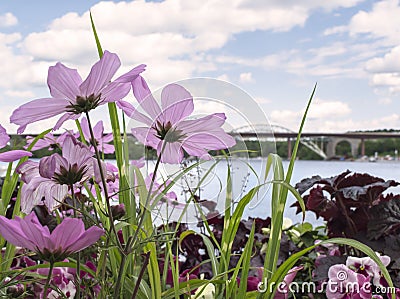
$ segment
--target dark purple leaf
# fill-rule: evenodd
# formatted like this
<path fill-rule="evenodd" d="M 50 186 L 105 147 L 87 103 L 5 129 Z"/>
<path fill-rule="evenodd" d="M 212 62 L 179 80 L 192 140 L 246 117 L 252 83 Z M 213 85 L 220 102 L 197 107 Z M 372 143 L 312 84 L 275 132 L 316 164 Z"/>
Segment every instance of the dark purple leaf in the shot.
<path fill-rule="evenodd" d="M 382 202 L 374 206 L 370 209 L 372 217 L 368 224 L 368 238 L 377 240 L 383 236 L 390 235 L 395 233 L 399 231 L 400 225 L 400 200 L 392 200 L 388 201 Z"/>

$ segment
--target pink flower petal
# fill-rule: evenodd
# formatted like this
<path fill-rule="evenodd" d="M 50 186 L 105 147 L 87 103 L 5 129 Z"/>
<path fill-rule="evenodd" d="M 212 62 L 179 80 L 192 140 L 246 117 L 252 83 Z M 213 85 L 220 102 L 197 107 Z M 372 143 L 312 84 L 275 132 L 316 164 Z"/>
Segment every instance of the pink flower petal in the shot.
<path fill-rule="evenodd" d="M 98 96 L 100 92 L 110 81 L 120 66 L 121 64 L 119 59 L 117 55 L 108 51 L 105 51 L 101 59 L 93 65 L 89 74 L 85 81 L 81 84 L 79 88 L 81 96 L 85 96 L 87 97 L 93 94 L 96 96 Z"/>
<path fill-rule="evenodd" d="M 79 237 L 68 249 L 69 251 L 73 252 L 77 252 L 84 249 L 98 241 L 98 240 L 104 233 L 104 232 L 101 228 L 94 226 L 92 226 L 82 234 Z"/>
<path fill-rule="evenodd" d="M 185 120 L 181 121 L 178 125 L 179 129 L 184 130 L 185 133 L 190 133 L 202 131 L 208 132 L 207 131 L 213 130 L 223 125 L 226 119 L 226 117 L 224 113 L 216 113 L 197 119 L 189 120 Z"/>
<path fill-rule="evenodd" d="M 76 69 L 72 69 L 67 67 L 60 63 L 57 63 L 56 65 L 49 68 L 47 82 L 50 90 L 50 94 L 55 98 L 62 98 L 67 99 L 71 101 L 75 101 L 76 97 L 79 93 L 79 86 L 82 82 L 82 79 L 78 73 Z"/>
<path fill-rule="evenodd" d="M 21 158 L 29 156 L 29 157 L 32 156 L 32 153 L 27 151 L 21 150 L 11 150 L 11 151 L 0 153 L 0 161 L 3 162 L 12 162 L 21 159 Z"/>
<path fill-rule="evenodd" d="M 0 125 L 0 148 L 2 148 L 6 146 L 10 139 L 9 135 L 7 134 L 5 129 L 4 127 Z"/>
<path fill-rule="evenodd" d="M 56 162 L 55 155 L 50 155 L 52 156 L 42 157 L 39 163 L 39 173 L 42 177 L 50 179 L 52 178 L 55 172 L 56 168 Z"/>
<path fill-rule="evenodd" d="M 106 86 L 101 92 L 102 103 L 119 101 L 120 100 L 124 98 L 129 92 L 131 88 L 131 84 L 129 83 L 124 83 L 112 82 Z"/>
<path fill-rule="evenodd" d="M 19 125 L 18 133 L 22 133 L 27 125 L 35 122 L 41 120 L 47 119 L 57 115 L 63 112 L 69 104 L 68 100 L 59 98 L 43 98 L 34 100 L 22 105 L 18 109 L 14 110 L 10 118 L 10 122 Z"/>
<path fill-rule="evenodd" d="M 52 248 L 50 238 L 50 233 L 47 226 L 40 226 L 42 225 L 34 220 L 37 220 L 35 213 L 31 213 L 31 214 L 25 217 L 20 223 L 21 229 L 24 234 L 29 237 L 32 243 L 41 251 L 46 248 L 50 249 Z"/>
<path fill-rule="evenodd" d="M 204 148 L 208 150 L 215 150 L 224 149 L 232 147 L 236 143 L 233 137 L 227 134 L 221 129 L 217 131 L 217 130 L 207 133 L 204 132 L 200 133 L 191 135 L 182 142 L 186 145 L 189 144 L 196 147 L 200 147 Z"/>
<path fill-rule="evenodd" d="M 123 83 L 130 83 L 136 79 L 139 75 L 141 73 L 144 71 L 145 71 L 146 65 L 144 64 L 140 64 L 128 72 L 122 75 L 115 80 L 114 81 L 114 82 Z"/>
<path fill-rule="evenodd" d="M 54 126 L 53 129 L 54 130 L 58 130 L 62 125 L 65 121 L 70 120 L 75 120 L 79 118 L 80 114 L 69 113 L 65 113 L 57 122 Z"/>
<path fill-rule="evenodd" d="M 25 183 L 29 183 L 34 177 L 39 176 L 39 173 L 38 168 L 39 164 L 40 163 L 29 160 L 17 167 L 16 172 L 20 174 L 21 174 L 21 180 Z"/>
<path fill-rule="evenodd" d="M 95 139 L 99 140 L 103 138 L 103 132 L 104 130 L 103 121 L 98 121 L 100 122 L 97 122 L 95 126 L 93 128 L 93 132 Z"/>
<path fill-rule="evenodd" d="M 184 142 L 182 146 L 183 148 L 189 155 L 193 156 L 198 157 L 204 160 L 210 160 L 211 158 L 211 157 L 205 149 L 201 146 L 199 146 L 195 143 L 188 142 Z"/>
<path fill-rule="evenodd" d="M 114 145 L 105 143 L 101 143 L 101 145 L 99 145 L 99 150 L 104 153 L 107 154 L 111 154 L 115 152 L 115 148 Z"/>
<path fill-rule="evenodd" d="M 162 153 L 161 152 L 162 147 L 162 143 L 160 143 L 157 149 L 157 152 L 159 156 L 161 154 L 161 162 L 171 164 L 178 164 L 183 161 L 183 156 L 184 156 L 181 144 L 177 142 L 172 143 L 170 142 L 166 142 L 164 150 Z"/>
<path fill-rule="evenodd" d="M 54 249 L 61 248 L 65 249 L 70 247 L 70 245 L 74 243 L 79 237 L 79 236 L 83 234 L 85 230 L 83 221 L 79 219 L 75 218 L 65 218 L 53 231 L 51 234 L 51 240 L 54 246 Z"/>
<path fill-rule="evenodd" d="M 137 127 L 137 128 L 132 129 L 132 133 L 138 141 L 148 146 L 150 146 L 156 149 L 161 142 L 161 141 L 162 140 L 157 137 L 156 138 L 157 131 L 152 128 L 141 127 Z"/>
<path fill-rule="evenodd" d="M 24 233 L 20 227 L 21 218 L 17 217 L 11 220 L 3 216 L 0 216 L 0 235 L 9 242 L 17 246 L 23 247 L 33 251 L 35 249 L 35 245 L 31 241 Z"/>
<path fill-rule="evenodd" d="M 21 193 L 21 211 L 26 214 L 30 213 L 35 206 L 38 205 L 43 205 L 43 202 L 41 201 L 42 197 L 39 198 L 34 196 L 34 191 L 30 185 L 25 184 L 22 186 Z"/>
<path fill-rule="evenodd" d="M 179 85 L 175 84 L 169 84 L 162 90 L 161 97 L 161 101 L 163 109 L 163 113 L 164 121 L 169 121 L 174 124 L 188 116 L 193 112 L 194 108 L 193 99 L 190 93 L 183 87 Z"/>
<path fill-rule="evenodd" d="M 132 82 L 132 86 L 133 92 L 136 98 L 141 106 L 150 117 L 154 120 L 161 116 L 161 111 L 160 107 L 152 95 L 150 90 L 145 80 L 140 76 L 139 76 Z"/>
<path fill-rule="evenodd" d="M 87 146 L 79 142 L 71 135 L 66 137 L 63 146 L 62 157 L 71 165 L 75 164 L 75 163 L 80 167 L 84 166 L 92 158 L 93 154 Z"/>
<path fill-rule="evenodd" d="M 87 141 L 91 139 L 91 136 L 88 122 L 86 117 L 83 117 L 80 122 L 81 127 L 85 140 L 87 140 Z"/>
<path fill-rule="evenodd" d="M 131 117 L 132 114 L 135 109 L 133 105 L 126 101 L 121 100 L 116 102 L 117 107 L 121 109 L 128 117 Z"/>

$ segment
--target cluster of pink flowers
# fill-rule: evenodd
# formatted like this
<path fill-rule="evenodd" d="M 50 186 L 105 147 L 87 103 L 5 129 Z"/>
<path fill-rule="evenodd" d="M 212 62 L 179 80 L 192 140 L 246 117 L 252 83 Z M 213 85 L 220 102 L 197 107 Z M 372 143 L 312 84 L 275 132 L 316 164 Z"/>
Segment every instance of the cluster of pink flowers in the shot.
<path fill-rule="evenodd" d="M 35 122 L 62 114 L 54 126 L 54 130 L 59 129 L 67 120 L 77 120 L 84 114 L 80 122 L 80 133 L 67 131 L 59 136 L 49 133 L 39 140 L 29 136 L 24 150 L 12 150 L 0 153 L 0 162 L 13 162 L 25 157 L 30 157 L 33 151 L 45 148 L 58 151 L 37 161 L 29 160 L 18 164 L 16 170 L 23 183 L 20 189 L 20 210 L 13 212 L 14 218 L 0 215 L 0 237 L 19 248 L 24 248 L 36 254 L 39 263 L 48 262 L 51 267 L 37 270 L 38 274 L 52 278 L 34 287 L 33 293 L 38 297 L 59 298 L 56 289 L 68 298 L 73 298 L 77 292 L 76 277 L 93 279 L 86 274 L 76 273 L 75 269 L 57 267 L 53 269 L 54 263 L 64 261 L 72 255 L 95 245 L 105 233 L 100 222 L 86 221 L 79 209 L 84 206 L 83 193 L 90 192 L 96 197 L 98 189 L 107 200 L 118 200 L 119 184 L 119 170 L 114 166 L 99 159 L 98 151 L 107 154 L 115 152 L 114 145 L 109 144 L 113 139 L 113 134 L 105 134 L 102 120 L 92 128 L 89 119 L 89 112 L 101 105 L 114 102 L 130 117 L 143 123 L 145 127 L 134 128 L 132 132 L 138 141 L 157 150 L 161 162 L 170 163 L 180 163 L 186 154 L 210 160 L 209 150 L 229 149 L 236 141 L 221 128 L 227 117 L 222 113 L 217 113 L 197 119 L 188 119 L 194 109 L 193 99 L 190 93 L 180 85 L 170 84 L 163 89 L 161 96 L 161 107 L 157 104 L 141 74 L 145 69 L 145 65 L 140 65 L 112 81 L 121 64 L 116 54 L 105 51 L 101 59 L 94 64 L 87 78 L 83 80 L 76 70 L 59 63 L 49 68 L 47 82 L 51 97 L 33 100 L 17 108 L 10 117 L 11 123 L 18 125 L 18 133 L 23 133 L 27 126 Z M 176 206 L 177 196 L 174 192 L 164 192 L 165 186 L 171 182 L 158 183 L 155 179 L 156 175 L 151 174 L 144 180 L 151 198 L 160 197 L 165 201 Z M 120 219 L 125 213 L 125 207 L 123 203 L 110 207 L 109 216 L 111 220 Z M 122 99 L 132 90 L 139 104 L 148 115 L 142 114 L 131 104 Z M 0 149 L 8 145 L 10 138 L 0 124 Z M 38 215 L 38 207 L 42 208 L 55 223 L 52 227 Z M 36 265 L 36 261 L 26 258 L 24 263 L 25 267 Z M 139 168 L 144 165 L 143 160 L 132 163 Z M 96 268 L 89 260 L 86 264 L 88 268 Z M 14 288 L 17 293 L 22 285 L 16 284 Z M 86 212 L 95 209 L 93 203 Z M 69 209 L 72 213 L 66 213 L 64 209 Z M 75 205 L 76 200 L 81 202 Z"/>

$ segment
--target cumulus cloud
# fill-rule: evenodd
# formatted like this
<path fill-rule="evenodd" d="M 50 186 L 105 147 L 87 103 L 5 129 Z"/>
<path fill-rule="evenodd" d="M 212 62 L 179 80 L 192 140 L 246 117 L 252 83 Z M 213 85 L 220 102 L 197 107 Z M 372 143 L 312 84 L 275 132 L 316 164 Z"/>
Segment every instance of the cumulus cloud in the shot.
<path fill-rule="evenodd" d="M 189 76 L 203 71 L 216 69 L 212 62 L 206 61 L 202 53 L 223 47 L 236 33 L 259 30 L 287 31 L 297 26 L 303 26 L 312 12 L 319 9 L 330 11 L 340 7 L 348 7 L 358 4 L 359 0 L 318 1 L 314 0 L 304 1 L 300 4 L 295 1 L 282 2 L 282 1 L 200 1 L 168 0 L 160 2 L 149 2 L 140 0 L 129 2 L 99 2 L 91 8 L 103 47 L 119 54 L 125 64 L 146 63 L 160 70 L 167 68 L 174 70 L 171 72 L 162 72 L 165 76 L 148 74 L 148 79 L 158 84 L 176 80 L 181 76 Z M 46 31 L 30 33 L 21 45 L 26 56 L 32 56 L 36 60 L 50 62 L 60 60 L 64 62 L 86 67 L 97 57 L 90 26 L 89 11 L 81 15 L 72 12 L 52 21 Z M 176 71 L 180 67 L 185 67 L 185 71 Z M 262 62 L 268 66 L 268 57 Z"/>
<path fill-rule="evenodd" d="M 239 81 L 242 83 L 247 83 L 254 82 L 254 80 L 252 76 L 252 73 L 251 72 L 247 72 L 245 73 L 241 73 L 239 76 Z"/>
<path fill-rule="evenodd" d="M 383 85 L 389 93 L 395 93 L 399 91 L 398 84 L 398 74 L 400 71 L 400 47 L 398 46 L 400 42 L 400 36 L 398 28 L 400 27 L 400 20 L 398 17 L 400 14 L 400 5 L 399 0 L 381 0 L 373 3 L 372 8 L 368 11 L 364 10 L 357 12 L 346 26 L 339 26 L 331 28 L 325 30 L 324 34 L 327 35 L 347 32 L 351 38 L 355 38 L 360 37 L 365 40 L 371 45 L 370 54 L 364 66 L 365 70 L 371 74 L 371 84 L 376 87 L 377 93 L 380 93 Z M 375 53 L 371 53 L 371 49 L 375 49 Z"/>
<path fill-rule="evenodd" d="M 0 28 L 3 27 L 10 27 L 18 24 L 18 20 L 12 13 L 8 12 L 7 13 L 0 15 Z"/>
<path fill-rule="evenodd" d="M 26 90 L 7 90 L 3 93 L 7 96 L 13 98 L 22 98 L 27 99 L 32 98 L 34 97 L 34 93 L 32 91 Z"/>
<path fill-rule="evenodd" d="M 371 72 L 374 73 L 398 72 L 400 69 L 400 46 L 398 46 L 393 48 L 387 53 L 382 57 L 380 57 L 374 58 L 366 62 L 366 69 Z"/>
<path fill-rule="evenodd" d="M 400 125 L 400 114 L 390 114 L 382 117 L 372 118 L 368 120 L 356 120 L 350 117 L 338 119 L 333 118 L 307 120 L 303 132 L 343 132 L 359 130 L 374 130 L 388 128 L 398 128 Z M 297 132 L 300 122 L 298 114 L 294 111 L 285 111 L 282 115 L 281 119 L 271 119 L 274 124 L 279 124 L 284 127 Z M 290 116 L 294 118 L 286 118 Z"/>
<path fill-rule="evenodd" d="M 330 127 L 326 125 L 333 121 L 334 122 L 341 122 L 336 119 L 341 119 L 351 114 L 351 110 L 347 103 L 339 101 L 330 101 L 318 99 L 311 105 L 307 118 L 305 131 L 313 131 L 318 132 L 331 131 L 335 131 L 336 127 Z M 284 110 L 272 110 L 269 116 L 272 122 L 283 126 L 292 130 L 297 130 L 304 113 L 304 111 L 283 109 Z"/>
<path fill-rule="evenodd" d="M 380 98 L 378 101 L 379 104 L 385 105 L 389 105 L 393 102 L 391 98 Z"/>
<path fill-rule="evenodd" d="M 259 104 L 267 104 L 272 102 L 272 100 L 264 97 L 255 97 L 254 100 Z"/>
<path fill-rule="evenodd" d="M 117 3 L 106 1 L 95 4 L 91 9 L 103 48 L 118 53 L 122 61 L 121 73 L 140 63 L 146 63 L 149 69 L 144 74 L 150 85 L 156 88 L 169 82 L 197 75 L 207 71 L 216 71 L 221 63 L 243 64 L 252 67 L 262 67 L 271 69 L 286 67 L 289 73 L 303 74 L 305 69 L 317 75 L 325 74 L 331 76 L 347 71 L 333 65 L 321 66 L 318 60 L 340 54 L 341 49 L 329 51 L 325 48 L 325 56 L 309 53 L 312 58 L 304 59 L 297 50 L 290 50 L 265 56 L 251 61 L 245 58 L 229 57 L 208 57 L 213 50 L 222 48 L 239 33 L 259 31 L 284 32 L 304 25 L 313 12 L 334 10 L 341 7 L 349 7 L 358 4 L 362 0 L 336 0 L 328 1 L 308 0 L 299 2 L 294 0 L 286 1 L 241 0 L 233 1 L 206 0 L 202 1 L 168 0 L 160 2 L 148 2 L 141 0 L 128 2 L 122 1 Z M 72 12 L 52 21 L 44 31 L 31 33 L 24 37 L 17 33 L 11 34 L 0 33 L 0 53 L 3 63 L 0 69 L 0 87 L 9 92 L 13 90 L 16 99 L 28 89 L 39 86 L 45 88 L 48 67 L 60 61 L 70 67 L 78 69 L 82 77 L 86 76 L 92 64 L 98 59 L 90 24 L 89 12 L 79 14 Z M 11 15 L 4 14 L 0 26 L 10 26 L 18 21 Z M 252 77 L 251 73 L 243 73 L 243 80 L 251 81 Z M 351 67 L 346 70 L 351 73 Z"/>
<path fill-rule="evenodd" d="M 371 10 L 372 11 L 361 11 L 353 16 L 348 27 L 349 33 L 352 35 L 365 34 L 370 37 L 375 38 L 384 38 L 389 44 L 397 44 L 400 40 L 400 36 L 397 28 L 400 26 L 400 20 L 398 17 L 400 13 L 399 0 L 385 0 L 383 1 L 375 2 Z"/>

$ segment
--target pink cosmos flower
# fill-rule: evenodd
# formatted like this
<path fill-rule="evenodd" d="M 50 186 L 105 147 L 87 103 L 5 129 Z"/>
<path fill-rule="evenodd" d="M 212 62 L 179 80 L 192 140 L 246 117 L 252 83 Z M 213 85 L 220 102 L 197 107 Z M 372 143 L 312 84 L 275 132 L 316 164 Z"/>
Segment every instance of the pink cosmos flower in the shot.
<path fill-rule="evenodd" d="M 20 159 L 23 157 L 30 156 L 28 157 L 32 156 L 32 153 L 22 150 L 11 150 L 6 152 L 0 153 L 0 162 L 12 162 Z M 0 149 L 5 147 L 8 143 L 10 139 L 10 138 L 5 129 L 5 128 L 0 125 Z"/>
<path fill-rule="evenodd" d="M 113 137 L 112 133 L 104 135 L 104 128 L 103 123 L 104 122 L 100 121 L 93 127 L 93 132 L 95 140 L 92 140 L 89 127 L 88 120 L 84 116 L 81 121 L 81 126 L 84 137 L 90 144 L 90 148 L 93 153 L 95 152 L 93 145 L 97 145 L 99 151 L 100 151 L 106 154 L 114 153 L 115 149 L 113 144 L 107 144 L 112 141 Z"/>
<path fill-rule="evenodd" d="M 46 134 L 43 138 L 39 139 L 32 148 L 32 151 L 34 151 L 45 148 L 48 148 L 48 150 L 53 150 L 58 147 L 61 148 L 65 139 L 68 135 L 72 135 L 76 138 L 80 137 L 79 136 L 79 133 L 75 133 L 72 131 L 67 131 L 57 137 L 50 133 Z M 34 141 L 35 137 L 31 136 L 27 136 L 26 139 L 27 144 L 24 147 L 25 149 L 29 147 L 32 142 Z"/>
<path fill-rule="evenodd" d="M 30 213 L 34 206 L 43 204 L 51 211 L 61 204 L 69 193 L 69 187 L 72 185 L 80 185 L 84 182 L 93 177 L 100 178 L 98 164 L 89 148 L 85 145 L 79 142 L 71 134 L 65 138 L 62 155 L 56 154 L 41 159 L 39 163 L 32 161 L 28 161 L 22 164 L 17 168 L 17 172 L 21 174 L 21 178 L 24 183 L 21 192 L 21 211 L 25 213 Z"/>
<path fill-rule="evenodd" d="M 167 186 L 172 183 L 170 180 L 166 180 L 165 182 L 160 184 L 156 180 L 153 182 L 152 191 L 152 197 L 151 197 L 154 201 L 157 197 L 162 196 L 159 200 L 158 204 L 161 204 L 165 202 L 169 205 L 175 207 L 179 208 L 183 208 L 184 205 L 178 202 L 177 200 L 177 196 L 175 192 L 171 191 L 164 194 L 165 191 L 164 191 Z M 146 188 L 150 191 L 151 182 L 153 178 L 153 173 L 150 173 L 145 179 Z"/>
<path fill-rule="evenodd" d="M 162 91 L 161 96 L 161 108 L 152 95 L 146 83 L 142 77 L 138 76 L 132 83 L 133 92 L 139 103 L 148 116 L 141 113 L 125 102 L 119 105 L 129 116 L 140 122 L 144 123 L 147 127 L 140 127 L 132 129 L 132 133 L 140 142 L 157 150 L 159 156 L 163 147 L 164 150 L 161 156 L 161 161 L 167 163 L 176 164 L 181 162 L 185 152 L 190 155 L 207 159 L 212 158 L 206 150 L 216 150 L 228 148 L 236 144 L 235 140 L 220 127 L 225 123 L 226 117 L 224 113 L 216 113 L 197 119 L 187 120 L 186 118 L 193 112 L 194 108 L 193 99 L 190 93 L 180 85 L 174 84 L 167 85 Z"/>
<path fill-rule="evenodd" d="M 8 143 L 10 139 L 9 135 L 7 134 L 6 129 L 2 126 L 0 124 L 0 148 L 1 148 L 5 147 Z"/>
<path fill-rule="evenodd" d="M 30 250 L 35 252 L 43 259 L 50 262 L 62 261 L 68 256 L 74 253 L 82 250 L 95 243 L 105 233 L 101 228 L 93 226 L 86 230 L 82 220 L 77 218 L 66 218 L 50 233 L 48 227 L 41 225 L 35 213 L 33 212 L 23 218 L 18 217 L 10 220 L 3 216 L 0 216 L 0 233 L 4 239 L 13 244 Z"/>
<path fill-rule="evenodd" d="M 131 161 L 131 165 L 136 166 L 134 167 L 140 168 L 144 167 L 145 163 L 145 159 L 146 158 L 142 157 L 141 158 L 137 160 L 133 160 Z"/>
<path fill-rule="evenodd" d="M 103 56 L 98 62 L 94 64 L 87 78 L 84 82 L 76 70 L 69 68 L 60 63 L 49 68 L 47 82 L 50 90 L 51 98 L 43 98 L 34 100 L 22 105 L 14 111 L 10 118 L 11 122 L 19 125 L 18 133 L 22 133 L 28 124 L 64 113 L 54 127 L 54 130 L 59 129 L 66 120 L 73 119 L 78 119 L 81 113 L 87 112 L 105 103 L 119 101 L 129 93 L 131 81 L 144 71 L 146 65 L 140 65 L 111 82 L 112 78 L 120 66 L 120 60 L 116 54 L 105 51 Z"/>

